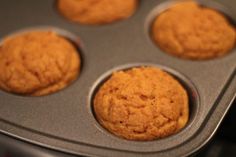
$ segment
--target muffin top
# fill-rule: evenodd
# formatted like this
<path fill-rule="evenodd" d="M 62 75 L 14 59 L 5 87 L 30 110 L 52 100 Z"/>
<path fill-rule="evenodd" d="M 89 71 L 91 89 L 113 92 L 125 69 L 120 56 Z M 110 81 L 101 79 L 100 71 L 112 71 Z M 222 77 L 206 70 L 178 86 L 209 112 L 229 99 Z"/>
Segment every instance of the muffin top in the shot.
<path fill-rule="evenodd" d="M 135 10 L 136 10 L 138 2 L 138 0 L 58 0 L 57 6 L 60 13 L 70 20 L 76 22 L 78 22 L 84 24 L 104 24 L 127 18 L 132 15 Z"/>
<path fill-rule="evenodd" d="M 53 32 L 49 31 L 35 31 L 33 32 L 21 33 L 21 34 L 6 38 L 0 46 L 0 88 L 9 92 L 20 94 L 29 95 L 33 95 L 37 96 L 51 93 L 63 88 L 69 83 L 75 79 L 78 75 L 80 67 L 80 61 L 78 53 L 76 49 L 69 41 Z"/>
<path fill-rule="evenodd" d="M 140 67 L 124 71 L 120 71 L 113 73 L 111 77 L 102 85 L 96 94 L 94 100 L 94 111 L 97 119 L 101 125 L 114 134 L 121 137 L 131 140 L 153 140 L 171 135 L 175 133 L 185 126 L 188 120 L 189 109 L 187 93 L 180 83 L 167 73 L 155 67 Z"/>
<path fill-rule="evenodd" d="M 236 36 L 236 31 L 226 18 L 220 13 L 212 9 L 201 6 L 194 2 L 190 1 L 191 2 L 182 2 L 175 5 L 171 7 L 162 13 L 156 18 L 152 27 L 152 35 L 155 42 L 159 47 L 168 53 L 179 57 L 198 60 L 205 59 L 209 59 L 225 55 L 235 46 Z"/>

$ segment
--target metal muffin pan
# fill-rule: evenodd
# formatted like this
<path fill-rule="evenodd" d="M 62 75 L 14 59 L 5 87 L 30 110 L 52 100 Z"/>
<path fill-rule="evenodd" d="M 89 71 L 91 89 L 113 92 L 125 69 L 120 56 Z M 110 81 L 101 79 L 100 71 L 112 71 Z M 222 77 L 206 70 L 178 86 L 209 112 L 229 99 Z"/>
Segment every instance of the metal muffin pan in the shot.
<path fill-rule="evenodd" d="M 175 1 L 157 0 L 141 0 L 137 11 L 129 19 L 106 25 L 98 26 L 90 26 L 73 23 L 60 16 L 56 9 L 54 0 L 42 0 L 40 1 L 22 0 L 20 4 L 13 0 L 1 0 L 0 22 L 1 20 L 0 35 L 1 39 L 18 31 L 29 31 L 33 29 L 53 30 L 71 40 L 80 47 L 83 64 L 79 78 L 68 87 L 56 93 L 40 97 L 26 97 L 0 91 L 0 132 L 24 141 L 51 149 L 77 155 L 100 156 L 186 156 L 191 154 L 201 148 L 213 135 L 236 96 L 236 49 L 224 57 L 210 60 L 200 61 L 194 61 L 182 59 L 169 55 L 158 48 L 153 42 L 150 36 L 150 28 L 153 17 L 166 8 Z M 144 142 L 140 141 L 128 141 L 115 136 L 108 132 L 100 126 L 93 115 L 91 103 L 94 93 L 99 85 L 115 70 L 128 68 L 141 65 L 151 65 L 159 67 L 165 70 L 177 78 L 187 89 L 191 100 L 190 107 L 190 119 L 186 127 L 176 134 L 162 139 Z M 200 2 L 206 5 L 218 9 L 230 17 L 232 21 L 236 21 L 236 1 L 232 0 L 219 1 L 221 0 L 212 1 L 208 0 Z"/>

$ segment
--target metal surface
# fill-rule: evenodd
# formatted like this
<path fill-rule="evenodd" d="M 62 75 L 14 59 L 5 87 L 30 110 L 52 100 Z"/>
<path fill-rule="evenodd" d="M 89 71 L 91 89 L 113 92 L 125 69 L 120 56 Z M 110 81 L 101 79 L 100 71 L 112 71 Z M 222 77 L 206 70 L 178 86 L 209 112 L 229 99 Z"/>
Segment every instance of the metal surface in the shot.
<path fill-rule="evenodd" d="M 85 154 L 89 156 L 158 156 L 185 156 L 191 154 L 207 142 L 212 136 L 231 104 L 236 92 L 236 51 L 235 49 L 229 54 L 221 58 L 204 61 L 195 61 L 180 59 L 169 55 L 161 51 L 152 41 L 149 34 L 150 26 L 153 17 L 172 3 L 172 1 L 156 0 L 140 0 L 139 8 L 133 16 L 126 20 L 103 26 L 87 26 L 69 22 L 58 14 L 54 6 L 55 0 L 49 0 L 34 1 L 30 0 L 22 0 L 20 4 L 17 0 L 1 0 L 1 10 L 0 19 L 1 23 L 0 32 L 0 37 L 3 38 L 7 35 L 14 35 L 15 32 L 36 29 L 44 29 L 54 30 L 78 44 L 78 40 L 82 51 L 82 59 L 83 64 L 79 78 L 71 85 L 63 90 L 51 95 L 40 97 L 27 97 L 15 95 L 0 91 L 0 131 L 4 134 L 48 148 L 75 154 Z M 184 129 L 175 135 L 155 141 L 143 142 L 130 141 L 119 138 L 107 132 L 98 124 L 93 115 L 91 105 L 91 99 L 97 86 L 114 70 L 140 65 L 151 65 L 149 64 L 163 68 L 180 80 L 187 88 L 192 102 L 190 106 L 191 111 L 190 116 L 190 121 Z M 231 0 L 219 1 L 202 1 L 203 4 L 216 8 L 228 15 L 234 22 L 236 19 L 236 1 Z"/>

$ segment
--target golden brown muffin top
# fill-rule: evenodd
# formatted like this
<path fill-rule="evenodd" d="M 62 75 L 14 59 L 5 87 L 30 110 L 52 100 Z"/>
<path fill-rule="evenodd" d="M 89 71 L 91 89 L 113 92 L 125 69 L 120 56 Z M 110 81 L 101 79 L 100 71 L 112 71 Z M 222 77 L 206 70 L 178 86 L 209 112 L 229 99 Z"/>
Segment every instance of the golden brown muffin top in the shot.
<path fill-rule="evenodd" d="M 228 53 L 235 46 L 236 36 L 236 31 L 226 18 L 220 13 L 212 9 L 200 6 L 200 5 L 194 2 L 190 1 L 191 2 L 182 2 L 174 5 L 159 15 L 155 20 L 152 29 L 152 35 L 154 40 L 159 47 L 165 51 L 173 55 L 184 58 L 193 59 L 208 59 L 217 57 L 222 56 Z"/>
<path fill-rule="evenodd" d="M 79 22 L 83 24 L 104 24 L 127 18 L 132 15 L 135 10 L 136 10 L 138 2 L 138 0 L 58 0 L 57 6 L 61 14 L 63 15 L 67 18 L 75 22 Z"/>
<path fill-rule="evenodd" d="M 35 31 L 33 32 L 29 32 L 6 38 L 0 46 L 0 88 L 7 91 L 20 94 L 31 95 L 41 95 L 48 94 L 48 92 L 41 92 L 46 89 L 53 92 L 58 89 L 62 88 L 63 84 L 68 83 L 75 79 L 79 72 L 80 62 L 78 54 L 76 49 L 69 41 L 53 32 L 49 31 Z M 55 88 L 54 90 L 49 88 L 51 87 Z"/>
<path fill-rule="evenodd" d="M 94 104 L 94 109 L 97 119 L 101 125 L 114 134 L 121 137 L 132 140 L 152 140 L 168 136 L 175 133 L 185 126 L 188 120 L 189 109 L 187 93 L 180 83 L 167 73 L 155 67 L 141 67 L 139 68 L 133 68 L 129 70 L 116 72 L 103 84 L 95 95 Z"/>

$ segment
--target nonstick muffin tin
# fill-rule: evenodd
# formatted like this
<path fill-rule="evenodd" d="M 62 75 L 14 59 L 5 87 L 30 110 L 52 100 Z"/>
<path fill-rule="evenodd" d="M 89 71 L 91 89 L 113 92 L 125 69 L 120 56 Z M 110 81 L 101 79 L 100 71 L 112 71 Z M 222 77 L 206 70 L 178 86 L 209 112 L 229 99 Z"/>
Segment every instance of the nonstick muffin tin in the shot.
<path fill-rule="evenodd" d="M 23 31 L 38 30 L 53 30 L 73 41 L 78 46 L 81 51 L 82 64 L 80 76 L 75 82 L 63 90 L 50 95 L 39 97 L 28 97 L 16 95 L 2 91 L 0 91 L 0 131 L 3 133 L 31 143 L 52 149 L 78 155 L 99 156 L 187 156 L 194 152 L 204 145 L 212 136 L 222 120 L 236 95 L 236 50 L 223 57 L 215 59 L 202 61 L 194 61 L 177 58 L 162 51 L 154 44 L 150 36 L 150 31 L 152 20 L 161 12 L 177 1 L 155 0 L 141 0 L 137 11 L 129 19 L 106 25 L 98 26 L 90 26 L 73 23 L 60 16 L 56 9 L 54 0 L 42 0 L 40 1 L 22 0 L 21 3 L 13 0 L 2 0 L 0 5 L 1 11 L 0 18 L 1 22 L 0 33 L 1 38 Z M 92 100 L 95 93 L 101 83 L 108 78 L 113 71 L 143 65 L 149 65 L 159 67 L 176 77 L 187 88 L 190 99 L 190 118 L 187 126 L 178 133 L 169 137 L 157 140 L 144 142 L 138 141 L 130 141 L 122 139 L 113 135 L 100 126 L 94 117 L 92 106 Z M 215 8 L 226 14 L 233 22 L 236 21 L 236 1 L 230 0 L 218 1 L 202 1 L 201 4 Z"/>

